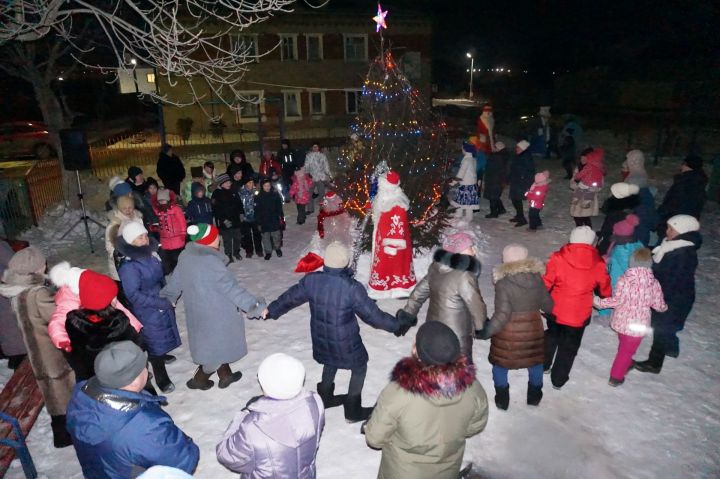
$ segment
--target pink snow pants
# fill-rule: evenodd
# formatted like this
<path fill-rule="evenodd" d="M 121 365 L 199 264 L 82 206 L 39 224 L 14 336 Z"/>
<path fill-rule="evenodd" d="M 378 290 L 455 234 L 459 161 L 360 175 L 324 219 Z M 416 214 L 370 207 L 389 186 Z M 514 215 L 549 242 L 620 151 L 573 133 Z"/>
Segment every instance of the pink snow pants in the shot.
<path fill-rule="evenodd" d="M 626 374 L 633 361 L 633 356 L 641 343 L 643 338 L 642 336 L 630 336 L 618 333 L 619 343 L 618 350 L 611 369 L 610 377 L 617 380 L 624 380 Z"/>

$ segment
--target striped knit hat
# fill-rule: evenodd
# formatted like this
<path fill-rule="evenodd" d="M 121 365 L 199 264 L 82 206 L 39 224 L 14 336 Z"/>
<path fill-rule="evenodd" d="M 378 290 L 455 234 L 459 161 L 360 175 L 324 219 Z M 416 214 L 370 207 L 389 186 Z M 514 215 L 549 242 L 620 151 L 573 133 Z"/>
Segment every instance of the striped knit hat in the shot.
<path fill-rule="evenodd" d="M 217 228 L 213 225 L 202 223 L 196 225 L 192 225 L 187 228 L 187 232 L 191 240 L 197 243 L 208 246 L 214 242 L 218 238 L 219 232 Z"/>

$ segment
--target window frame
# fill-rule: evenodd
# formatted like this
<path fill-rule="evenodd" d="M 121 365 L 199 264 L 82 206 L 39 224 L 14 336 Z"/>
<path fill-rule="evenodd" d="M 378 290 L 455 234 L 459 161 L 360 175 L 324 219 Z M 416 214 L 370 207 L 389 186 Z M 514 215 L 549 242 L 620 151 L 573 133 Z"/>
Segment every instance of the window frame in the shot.
<path fill-rule="evenodd" d="M 343 54 L 345 62 L 368 62 L 368 34 L 343 34 Z M 347 52 L 347 40 L 351 38 L 362 38 L 364 43 L 364 58 L 358 59 L 359 58 L 348 59 Z"/>
<path fill-rule="evenodd" d="M 360 89 L 346 88 L 348 89 L 344 89 L 345 97 L 345 110 L 347 115 L 358 115 L 361 102 L 362 90 Z M 349 93 L 355 93 L 355 111 L 353 112 L 348 108 L 349 104 Z"/>
<path fill-rule="evenodd" d="M 278 35 L 280 39 L 280 51 L 281 61 L 284 62 L 299 61 L 298 44 L 298 33 L 279 33 Z M 293 58 L 285 58 L 285 50 L 283 42 L 285 38 L 293 38 Z"/>
<path fill-rule="evenodd" d="M 321 117 L 327 115 L 326 104 L 326 90 L 308 90 L 308 97 L 309 109 L 308 107 L 309 116 L 314 117 Z M 312 95 L 314 94 L 320 94 L 321 102 L 321 112 L 314 112 L 313 109 Z"/>
<path fill-rule="evenodd" d="M 316 62 L 324 60 L 324 48 L 323 33 L 305 33 L 306 43 L 306 61 L 311 62 Z M 315 59 L 310 58 L 310 38 L 317 38 L 319 43 L 319 58 Z"/>
<path fill-rule="evenodd" d="M 253 62 L 258 63 L 260 62 L 259 51 L 259 44 L 258 46 L 259 38 L 259 34 L 254 34 L 250 33 L 248 34 L 240 34 L 234 35 L 236 41 L 242 41 L 244 37 L 251 37 L 254 47 Z"/>
<path fill-rule="evenodd" d="M 265 112 L 264 90 L 243 90 L 238 92 L 242 96 L 259 96 L 259 102 L 257 107 L 261 117 L 261 121 L 266 121 Z M 259 121 L 257 115 L 242 117 L 242 111 L 239 109 L 235 111 L 235 123 L 238 124 L 250 123 Z"/>
<path fill-rule="evenodd" d="M 294 89 L 290 89 L 286 90 L 280 90 L 283 95 L 283 116 L 285 121 L 297 121 L 303 119 L 302 108 L 302 90 Z M 295 94 L 297 99 L 298 116 L 288 116 L 287 112 L 288 112 L 287 106 L 288 104 L 288 95 L 292 95 L 290 94 Z"/>

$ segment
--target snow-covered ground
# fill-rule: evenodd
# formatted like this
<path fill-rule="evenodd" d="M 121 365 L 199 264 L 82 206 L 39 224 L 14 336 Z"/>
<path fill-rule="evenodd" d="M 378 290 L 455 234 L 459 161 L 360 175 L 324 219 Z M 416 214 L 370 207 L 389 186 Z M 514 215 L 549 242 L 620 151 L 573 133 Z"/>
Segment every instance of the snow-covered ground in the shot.
<path fill-rule="evenodd" d="M 508 411 L 498 411 L 491 400 L 494 392 L 487 355 L 490 343 L 478 341 L 473 348 L 479 378 L 491 401 L 488 429 L 468 441 L 465 457 L 482 477 L 491 479 L 510 478 L 720 478 L 720 330 L 717 326 L 716 296 L 720 286 L 720 218 L 717 205 L 710 203 L 702 219 L 705 243 L 700 251 L 697 303 L 681 336 L 681 358 L 667 360 L 661 375 L 630 372 L 624 385 L 615 389 L 606 384 L 617 344 L 616 334 L 608 327 L 607 320 L 595 319 L 587 330 L 569 382 L 561 391 L 545 385 L 543 403 L 536 408 L 525 405 L 526 371 L 510 372 L 511 404 Z M 189 391 L 184 384 L 195 371 L 186 346 L 177 350 L 178 361 L 167 367 L 177 389 L 169 395 L 167 409 L 179 426 L 199 444 L 201 455 L 196 478 L 234 477 L 216 462 L 214 448 L 235 413 L 261 391 L 256 380 L 257 366 L 266 355 L 281 351 L 298 357 L 307 367 L 307 387 L 313 389 L 320 376 L 321 366 L 313 361 L 310 342 L 308 307 L 299 308 L 277 321 L 247 321 L 246 327 L 250 354 L 233 366 L 244 373 L 243 379 L 226 390 Z M 573 223 L 568 214 L 570 194 L 556 160 L 540 160 L 537 168 L 550 168 L 554 179 L 542 217 L 546 228 L 533 234 L 508 222 L 509 215 L 493 220 L 485 220 L 486 201 L 470 226 L 478 238 L 482 264 L 481 289 L 491 312 L 493 307 L 492 267 L 500 262 L 501 248 L 509 242 L 523 242 L 535 256 L 544 259 L 565 242 Z M 381 454 L 367 447 L 357 424 L 345 424 L 341 407 L 329 410 L 318 456 L 318 478 L 364 479 L 375 477 Z M 313 239 L 315 215 L 303 226 L 294 225 L 294 206 L 290 205 L 283 258 L 266 261 L 254 258 L 230 266 L 242 285 L 271 301 L 300 278 L 291 269 Z M 386 383 L 392 366 L 411 350 L 415 329 L 402 338 L 362 325 L 362 334 L 371 359 L 364 394 L 364 404 L 371 405 Z M 75 264 L 104 270 L 106 262 L 100 233 L 95 244 L 100 251 L 90 255 L 81 230 L 64 242 L 57 241 L 57 235 L 70 225 L 63 215 L 30 232 L 27 238 L 42 245 L 52 262 L 68 257 Z M 49 418 L 44 411 L 29 436 L 29 448 L 42 478 L 82 478 L 73 449 L 52 449 Z M 647 168 L 662 196 L 678 164 L 668 162 L 664 168 Z M 430 254 L 417 258 L 416 268 L 421 276 L 428 270 Z M 380 301 L 381 309 L 394 313 L 403 303 L 399 301 Z M 179 328 L 186 344 L 183 302 L 177 309 Z M 618 177 L 619 150 L 607 178 L 609 184 Z M 366 279 L 369 260 L 364 256 L 359 263 L 358 279 Z M 337 389 L 342 392 L 347 386 L 349 371 L 338 374 Z M 17 460 L 7 478 L 24 477 Z M 646 338 L 637 356 L 644 360 L 651 342 Z"/>

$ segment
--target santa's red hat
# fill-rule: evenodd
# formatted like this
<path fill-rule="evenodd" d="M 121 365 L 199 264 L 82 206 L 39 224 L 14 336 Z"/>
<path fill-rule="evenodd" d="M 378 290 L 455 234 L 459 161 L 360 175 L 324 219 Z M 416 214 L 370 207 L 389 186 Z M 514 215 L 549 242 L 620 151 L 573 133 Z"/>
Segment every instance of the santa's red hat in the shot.
<path fill-rule="evenodd" d="M 398 173 L 392 170 L 386 174 L 386 179 L 389 183 L 394 185 L 398 185 L 400 181 L 400 177 Z"/>
<path fill-rule="evenodd" d="M 329 199 L 333 199 L 337 196 L 335 192 L 333 191 L 327 191 L 325 194 L 325 198 Z"/>

